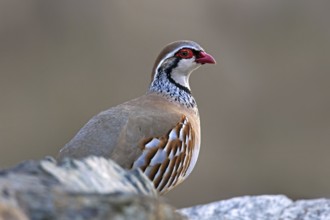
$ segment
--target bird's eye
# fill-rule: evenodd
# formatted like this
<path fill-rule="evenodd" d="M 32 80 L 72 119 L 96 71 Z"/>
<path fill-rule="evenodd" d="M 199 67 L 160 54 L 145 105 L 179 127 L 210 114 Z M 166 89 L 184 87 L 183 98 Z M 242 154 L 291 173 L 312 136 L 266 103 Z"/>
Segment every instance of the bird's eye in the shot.
<path fill-rule="evenodd" d="M 185 59 L 189 59 L 193 57 L 194 55 L 193 51 L 191 49 L 187 49 L 185 48 L 180 50 L 179 50 L 176 55 L 178 57 Z"/>

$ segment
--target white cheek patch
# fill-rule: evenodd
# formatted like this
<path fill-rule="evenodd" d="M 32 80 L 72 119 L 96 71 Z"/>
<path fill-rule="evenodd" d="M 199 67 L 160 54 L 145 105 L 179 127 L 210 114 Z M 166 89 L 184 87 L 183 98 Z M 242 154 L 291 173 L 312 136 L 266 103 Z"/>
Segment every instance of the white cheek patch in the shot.
<path fill-rule="evenodd" d="M 186 75 L 186 74 L 190 75 L 191 72 L 196 69 L 201 65 L 195 62 L 195 57 L 194 57 L 190 59 L 182 59 L 178 62 L 177 67 L 173 69 L 173 71 Z"/>
<path fill-rule="evenodd" d="M 180 60 L 177 66 L 172 70 L 171 75 L 172 79 L 177 83 L 189 89 L 190 89 L 189 82 L 190 73 L 202 65 L 198 64 L 194 61 L 195 59 L 196 58 L 192 58 L 190 59 L 184 59 Z"/>

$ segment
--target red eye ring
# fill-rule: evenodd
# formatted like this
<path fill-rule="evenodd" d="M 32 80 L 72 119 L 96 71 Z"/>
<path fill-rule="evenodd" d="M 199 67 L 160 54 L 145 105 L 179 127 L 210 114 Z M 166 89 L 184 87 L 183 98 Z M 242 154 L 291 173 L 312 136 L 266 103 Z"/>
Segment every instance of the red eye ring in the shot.
<path fill-rule="evenodd" d="M 177 53 L 176 56 L 181 58 L 184 59 L 189 59 L 193 57 L 194 56 L 194 52 L 190 49 L 186 48 L 182 48 L 184 49 L 180 49 Z"/>

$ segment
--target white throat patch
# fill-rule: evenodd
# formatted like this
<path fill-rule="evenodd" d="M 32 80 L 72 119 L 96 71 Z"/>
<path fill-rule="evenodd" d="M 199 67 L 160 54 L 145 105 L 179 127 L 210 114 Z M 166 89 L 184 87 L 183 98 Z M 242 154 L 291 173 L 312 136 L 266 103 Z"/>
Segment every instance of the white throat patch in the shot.
<path fill-rule="evenodd" d="M 189 89 L 190 91 L 189 78 L 191 73 L 196 69 L 202 65 L 198 64 L 194 61 L 195 59 L 196 58 L 192 58 L 190 59 L 183 59 L 178 62 L 177 67 L 176 66 L 173 70 L 172 68 L 171 76 L 174 81 L 179 84 Z"/>

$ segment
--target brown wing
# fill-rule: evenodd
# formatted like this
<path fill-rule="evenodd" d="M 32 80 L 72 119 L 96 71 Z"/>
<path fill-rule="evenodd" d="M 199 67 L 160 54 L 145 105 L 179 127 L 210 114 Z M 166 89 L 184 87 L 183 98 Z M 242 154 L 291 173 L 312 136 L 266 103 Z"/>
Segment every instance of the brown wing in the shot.
<path fill-rule="evenodd" d="M 170 129 L 166 135 L 158 137 L 151 137 L 143 139 L 140 144 L 140 148 L 142 149 L 142 153 L 132 165 L 132 168 L 139 168 L 154 182 L 155 188 L 157 188 L 160 193 L 165 193 L 183 181 L 186 177 L 187 171 L 190 165 L 195 143 L 195 135 L 191 124 L 186 116 L 182 115 L 181 120 L 171 129 Z"/>

